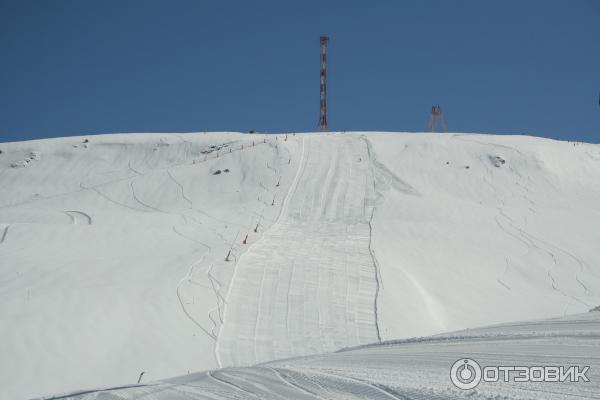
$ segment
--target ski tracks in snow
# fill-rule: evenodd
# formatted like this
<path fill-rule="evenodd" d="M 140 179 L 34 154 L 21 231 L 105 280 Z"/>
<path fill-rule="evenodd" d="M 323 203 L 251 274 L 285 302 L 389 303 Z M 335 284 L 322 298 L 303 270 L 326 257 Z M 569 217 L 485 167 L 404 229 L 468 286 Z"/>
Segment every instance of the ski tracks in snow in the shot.
<path fill-rule="evenodd" d="M 92 223 L 92 219 L 90 215 L 82 211 L 76 211 L 72 210 L 74 211 L 64 211 L 64 212 L 70 219 L 70 223 L 73 225 L 80 225 L 82 224 L 87 225 L 91 225 Z"/>
<path fill-rule="evenodd" d="M 211 246 L 188 236 L 178 231 L 176 227 L 173 227 L 173 232 L 179 236 L 187 240 L 198 244 L 206 249 L 199 260 L 190 265 L 188 272 L 180 281 L 176 287 L 176 294 L 182 310 L 186 316 L 206 334 L 212 339 L 216 341 L 217 335 L 215 331 L 222 321 L 222 304 L 224 300 L 219 292 L 221 284 L 211 273 L 214 264 L 209 265 L 206 272 L 210 287 L 202 285 L 193 281 L 193 278 L 196 268 L 202 265 L 210 256 L 212 252 Z M 212 290 L 215 296 L 215 307 L 211 308 L 207 313 L 207 317 L 211 322 L 212 326 L 209 328 L 206 327 L 195 318 L 187 308 L 181 292 L 183 286 L 185 283 L 199 285 L 208 289 Z M 213 315 L 216 310 L 219 321 L 217 321 Z"/>
<path fill-rule="evenodd" d="M 372 175 L 368 162 L 360 163 L 353 155 L 360 152 L 366 160 L 368 150 L 358 137 L 341 136 L 317 136 L 303 139 L 301 160 L 295 177 L 284 199 L 280 213 L 274 225 L 244 253 L 236 265 L 226 298 L 223 323 L 217 339 L 216 351 L 220 366 L 247 365 L 274 359 L 331 351 L 344 347 L 379 341 L 374 303 L 377 293 L 378 278 L 369 249 L 369 224 L 370 210 L 365 214 L 364 205 L 373 203 Z"/>
<path fill-rule="evenodd" d="M 564 277 L 561 281 L 554 274 L 566 272 L 565 268 L 573 270 L 573 263 L 576 270 L 572 272 L 573 279 L 581 289 L 584 295 L 589 295 L 589 290 L 580 278 L 580 274 L 584 273 L 587 266 L 583 261 L 572 253 L 541 238 L 529 232 L 513 218 L 506 213 L 506 202 L 496 187 L 492 184 L 494 168 L 482 159 L 482 164 L 486 169 L 488 178 L 483 177 L 484 183 L 488 185 L 492 191 L 493 197 L 499 204 L 494 205 L 499 213 L 495 218 L 496 225 L 504 232 L 526 246 L 527 252 L 536 251 L 549 257 L 551 261 L 550 266 L 546 268 L 546 275 L 551 288 L 567 298 L 568 302 L 565 311 L 573 300 L 587 307 L 590 306 L 574 295 L 560 288 L 559 283 L 564 282 Z M 528 204 L 527 209 L 535 215 L 537 204 L 530 196 L 530 187 L 534 182 L 529 174 L 524 175 L 516 169 L 509 162 L 508 169 L 515 177 L 514 185 L 519 189 L 515 191 L 511 190 L 513 198 L 519 196 Z M 476 143 L 487 149 L 501 149 L 512 153 L 523 160 L 530 160 L 525 154 L 516 148 L 493 143 L 485 142 L 465 137 L 465 135 L 454 135 L 453 138 Z M 507 259 L 505 268 L 501 277 L 497 278 L 497 282 L 510 291 L 510 286 L 501 278 L 505 277 L 508 271 L 509 260 Z M 554 184 L 544 175 L 545 182 L 556 191 Z M 539 161 L 534 158 L 530 161 L 539 167 Z M 527 224 L 527 215 L 524 219 L 525 227 Z M 573 262 L 566 262 L 565 257 Z"/>
<path fill-rule="evenodd" d="M 2 232 L 0 235 L 0 244 L 4 243 L 8 234 L 8 232 L 10 225 L 6 224 L 1 231 Z"/>
<path fill-rule="evenodd" d="M 216 341 L 216 336 L 213 330 L 209 330 L 205 327 L 193 317 L 186 307 L 185 303 L 182 297 L 181 292 L 182 285 L 187 282 L 191 282 L 194 273 L 194 269 L 198 266 L 201 265 L 204 260 L 210 253 L 210 246 L 209 249 L 206 253 L 204 253 L 200 260 L 197 261 L 190 265 L 188 272 L 180 281 L 176 287 L 176 294 L 182 310 L 189 320 L 193 323 L 199 328 L 208 336 L 212 339 Z"/>

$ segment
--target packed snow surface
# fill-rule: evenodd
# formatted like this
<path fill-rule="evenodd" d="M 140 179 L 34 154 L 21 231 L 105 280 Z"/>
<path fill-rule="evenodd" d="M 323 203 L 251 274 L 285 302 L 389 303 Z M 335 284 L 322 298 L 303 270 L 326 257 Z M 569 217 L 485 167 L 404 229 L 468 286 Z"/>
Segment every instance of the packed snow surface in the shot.
<path fill-rule="evenodd" d="M 377 285 L 375 271 L 369 250 L 369 224 L 374 196 L 372 172 L 367 162 L 358 162 L 358 158 L 367 158 L 364 142 L 353 137 L 342 137 L 332 142 L 302 139 L 300 159 L 301 164 L 284 203 L 281 216 L 270 230 L 240 258 L 231 284 L 224 316 L 224 324 L 218 339 L 217 352 L 221 365 L 246 365 L 299 355 L 320 353 L 335 350 L 345 346 L 371 343 L 379 340 L 374 303 Z"/>
<path fill-rule="evenodd" d="M 293 399 L 380 399 L 385 400 L 436 399 L 597 399 L 600 392 L 600 311 L 546 320 L 504 324 L 412 340 L 386 342 L 322 355 L 265 363 L 250 367 L 236 367 L 186 375 L 181 377 L 129 387 L 92 390 L 55 397 L 82 400 L 153 399 L 157 400 L 200 399 L 259 399 L 270 400 Z M 586 376 L 589 381 L 571 382 L 513 382 L 514 374 L 509 373 L 509 382 L 504 382 L 502 374 L 498 382 L 481 382 L 474 389 L 464 390 L 454 387 L 450 379 L 450 368 L 456 361 L 466 357 L 474 359 L 481 367 L 494 366 L 564 366 L 589 366 Z"/>
<path fill-rule="evenodd" d="M 285 358 L 331 352 L 342 348 L 512 321 L 546 318 L 589 311 L 600 303 L 600 146 L 521 136 L 403 133 L 285 134 L 198 133 L 107 135 L 0 144 L 0 379 L 0 399 L 35 397 L 89 387 L 119 386 L 135 383 L 143 370 L 143 382 L 221 367 L 238 367 Z"/>

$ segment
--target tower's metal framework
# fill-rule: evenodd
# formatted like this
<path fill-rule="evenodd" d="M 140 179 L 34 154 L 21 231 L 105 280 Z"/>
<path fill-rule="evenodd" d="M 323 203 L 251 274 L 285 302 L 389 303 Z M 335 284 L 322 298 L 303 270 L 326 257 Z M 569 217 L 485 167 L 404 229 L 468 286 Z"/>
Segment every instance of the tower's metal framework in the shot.
<path fill-rule="evenodd" d="M 440 106 L 438 105 L 434 105 L 431 109 L 431 115 L 429 125 L 430 130 L 431 128 L 431 132 L 435 132 L 436 121 L 437 123 L 438 119 L 445 133 L 446 132 L 448 131 L 445 119 Z"/>
<path fill-rule="evenodd" d="M 328 131 L 327 110 L 327 49 L 329 38 L 328 36 L 321 36 L 320 39 L 320 104 L 319 129 L 322 131 Z"/>

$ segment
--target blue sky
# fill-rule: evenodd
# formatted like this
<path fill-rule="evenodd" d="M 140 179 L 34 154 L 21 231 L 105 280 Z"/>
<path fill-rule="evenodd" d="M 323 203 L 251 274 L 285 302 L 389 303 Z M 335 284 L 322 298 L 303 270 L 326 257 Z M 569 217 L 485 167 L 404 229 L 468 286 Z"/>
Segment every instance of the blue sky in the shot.
<path fill-rule="evenodd" d="M 431 104 L 441 104 L 450 131 L 525 134 L 600 143 L 600 1 L 306 1 L 177 1 L 0 0 L 0 142 L 46 137 L 115 132 L 155 132 L 216 130 L 315 131 L 318 120 L 319 34 L 331 36 L 329 64 L 329 123 L 332 130 L 425 131 Z"/>

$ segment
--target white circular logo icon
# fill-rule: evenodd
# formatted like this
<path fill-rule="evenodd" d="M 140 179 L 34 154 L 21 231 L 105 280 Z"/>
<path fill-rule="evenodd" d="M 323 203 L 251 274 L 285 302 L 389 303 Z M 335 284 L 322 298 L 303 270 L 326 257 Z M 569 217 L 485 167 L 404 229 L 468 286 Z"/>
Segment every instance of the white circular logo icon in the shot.
<path fill-rule="evenodd" d="M 464 390 L 475 388 L 480 382 L 482 377 L 482 371 L 480 365 L 472 359 L 464 358 L 456 361 L 452 366 L 450 376 L 452 383 L 457 387 Z"/>

